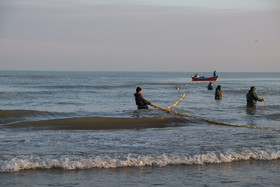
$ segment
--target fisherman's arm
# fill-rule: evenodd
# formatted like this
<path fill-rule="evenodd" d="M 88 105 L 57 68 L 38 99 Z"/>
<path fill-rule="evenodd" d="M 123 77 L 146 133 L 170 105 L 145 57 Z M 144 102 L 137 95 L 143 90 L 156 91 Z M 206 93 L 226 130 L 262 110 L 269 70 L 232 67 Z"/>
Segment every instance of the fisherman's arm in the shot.
<path fill-rule="evenodd" d="M 140 97 L 142 101 L 143 102 L 148 105 L 149 105 L 153 106 L 154 105 L 150 102 L 144 99 L 142 95 Z"/>
<path fill-rule="evenodd" d="M 263 99 L 258 97 L 256 93 L 253 94 L 254 99 L 261 102 L 265 100 Z"/>

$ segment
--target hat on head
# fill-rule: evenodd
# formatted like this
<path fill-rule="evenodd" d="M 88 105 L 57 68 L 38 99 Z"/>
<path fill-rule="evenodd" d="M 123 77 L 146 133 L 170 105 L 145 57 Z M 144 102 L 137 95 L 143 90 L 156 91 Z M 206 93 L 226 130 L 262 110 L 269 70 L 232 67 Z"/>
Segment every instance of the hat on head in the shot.
<path fill-rule="evenodd" d="M 137 93 L 142 90 L 140 87 L 137 87 L 136 90 Z"/>
<path fill-rule="evenodd" d="M 253 86 L 249 89 L 252 90 L 256 87 Z"/>

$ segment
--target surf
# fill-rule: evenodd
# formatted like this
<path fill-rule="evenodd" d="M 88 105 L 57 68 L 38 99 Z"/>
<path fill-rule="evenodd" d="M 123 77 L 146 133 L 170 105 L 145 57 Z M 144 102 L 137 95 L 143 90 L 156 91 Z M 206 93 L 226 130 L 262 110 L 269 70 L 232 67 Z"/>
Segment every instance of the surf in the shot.
<path fill-rule="evenodd" d="M 16 172 L 21 170 L 40 169 L 52 169 L 75 170 L 80 170 L 96 168 L 102 168 L 107 169 L 114 168 L 137 167 L 165 167 L 171 165 L 194 165 L 217 164 L 221 164 L 241 161 L 258 160 L 276 160 L 280 158 L 280 152 L 276 151 L 272 152 L 259 150 L 246 150 L 240 153 L 234 152 L 212 152 L 196 154 L 175 155 L 173 154 L 151 155 L 135 155 L 129 154 L 123 158 L 116 158 L 107 156 L 85 157 L 70 155 L 66 155 L 58 157 L 52 157 L 51 155 L 39 156 L 34 156 L 32 155 L 28 156 L 24 155 L 15 157 L 4 161 L 0 160 L 0 172 Z"/>

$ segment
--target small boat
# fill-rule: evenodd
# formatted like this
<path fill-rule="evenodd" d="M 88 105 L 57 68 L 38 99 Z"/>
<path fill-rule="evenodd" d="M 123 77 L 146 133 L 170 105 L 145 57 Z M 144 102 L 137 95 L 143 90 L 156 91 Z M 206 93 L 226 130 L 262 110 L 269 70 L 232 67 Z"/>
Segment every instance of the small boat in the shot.
<path fill-rule="evenodd" d="M 196 76 L 192 77 L 192 81 L 216 81 L 218 78 L 218 76 L 208 77 L 201 76 L 200 78 L 200 76 L 194 77 Z"/>

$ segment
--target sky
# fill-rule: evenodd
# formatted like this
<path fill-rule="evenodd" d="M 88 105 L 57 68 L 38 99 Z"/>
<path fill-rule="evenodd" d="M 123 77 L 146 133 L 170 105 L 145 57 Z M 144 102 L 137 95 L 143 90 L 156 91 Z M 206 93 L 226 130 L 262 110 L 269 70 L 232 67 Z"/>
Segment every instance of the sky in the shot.
<path fill-rule="evenodd" d="M 274 0 L 8 0 L 0 0 L 0 70 L 39 70 L 62 71 L 147 71 L 182 72 L 211 72 L 215 70 L 219 72 L 280 72 L 280 0 Z"/>

